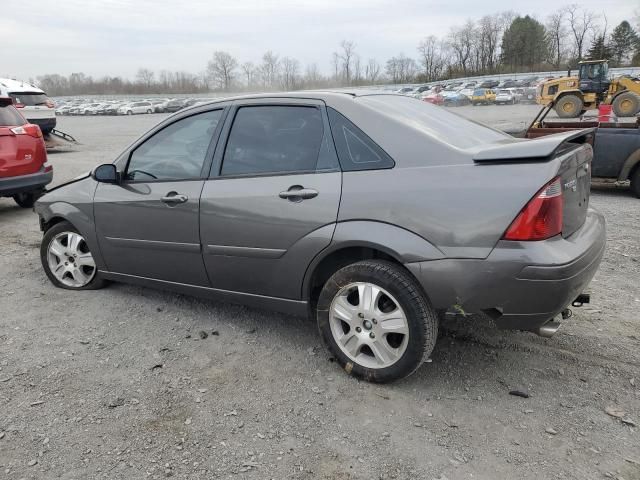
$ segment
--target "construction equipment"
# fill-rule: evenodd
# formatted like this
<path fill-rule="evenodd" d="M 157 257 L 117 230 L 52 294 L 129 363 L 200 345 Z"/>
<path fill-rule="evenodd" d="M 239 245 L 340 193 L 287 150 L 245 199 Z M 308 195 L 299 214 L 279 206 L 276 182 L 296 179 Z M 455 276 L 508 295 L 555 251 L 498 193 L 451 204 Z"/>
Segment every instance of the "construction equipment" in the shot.
<path fill-rule="evenodd" d="M 588 110 L 597 108 L 601 104 L 607 104 L 612 105 L 614 113 L 619 117 L 631 117 L 637 115 L 640 111 L 640 79 L 627 76 L 622 76 L 612 79 L 608 78 L 608 60 L 590 60 L 579 62 L 578 76 L 571 76 L 570 70 L 567 77 L 548 80 L 538 86 L 536 101 L 542 105 L 548 105 L 552 100 L 555 104 L 555 110 L 560 118 L 573 118 L 578 117 Z"/>

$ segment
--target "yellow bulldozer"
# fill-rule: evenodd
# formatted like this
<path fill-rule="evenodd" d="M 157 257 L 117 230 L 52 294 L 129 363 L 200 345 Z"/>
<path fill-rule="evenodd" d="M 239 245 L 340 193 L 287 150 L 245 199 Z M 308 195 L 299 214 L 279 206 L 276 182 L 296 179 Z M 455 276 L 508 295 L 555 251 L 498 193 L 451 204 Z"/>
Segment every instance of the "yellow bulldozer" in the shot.
<path fill-rule="evenodd" d="M 604 60 L 579 61 L 578 76 L 571 76 L 571 72 L 565 77 L 548 80 L 538 86 L 536 101 L 540 104 L 548 105 L 551 101 L 555 101 L 555 110 L 560 118 L 575 118 L 583 114 L 586 110 L 598 108 L 600 104 L 611 105 L 616 117 L 631 117 L 637 115 L 640 111 L 640 79 L 622 76 L 609 80 L 608 71 L 608 62 Z"/>

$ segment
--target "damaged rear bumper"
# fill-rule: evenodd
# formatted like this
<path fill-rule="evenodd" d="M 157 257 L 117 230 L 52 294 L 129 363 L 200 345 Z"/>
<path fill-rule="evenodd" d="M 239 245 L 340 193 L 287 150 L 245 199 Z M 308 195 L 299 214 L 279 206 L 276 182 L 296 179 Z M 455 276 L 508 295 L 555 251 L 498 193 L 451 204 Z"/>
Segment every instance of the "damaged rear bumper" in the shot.
<path fill-rule="evenodd" d="M 604 215 L 590 208 L 586 220 L 582 227 L 566 239 L 559 236 L 544 241 L 528 242 L 500 241 L 486 259 L 448 259 L 411 263 L 405 265 L 419 280 L 434 306 L 439 310 L 456 311 L 460 313 L 487 313 L 500 328 L 535 331 L 555 317 L 583 292 L 595 274 L 604 253 L 606 238 Z"/>

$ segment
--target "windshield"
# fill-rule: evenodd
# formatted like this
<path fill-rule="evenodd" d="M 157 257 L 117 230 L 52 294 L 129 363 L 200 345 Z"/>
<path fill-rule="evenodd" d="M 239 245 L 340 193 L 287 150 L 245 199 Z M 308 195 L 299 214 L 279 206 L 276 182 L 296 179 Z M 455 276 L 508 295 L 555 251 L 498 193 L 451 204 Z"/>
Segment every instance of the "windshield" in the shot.
<path fill-rule="evenodd" d="M 477 89 L 473 91 L 473 95 L 478 96 L 480 96 L 484 95 L 485 91 L 482 89 Z"/>

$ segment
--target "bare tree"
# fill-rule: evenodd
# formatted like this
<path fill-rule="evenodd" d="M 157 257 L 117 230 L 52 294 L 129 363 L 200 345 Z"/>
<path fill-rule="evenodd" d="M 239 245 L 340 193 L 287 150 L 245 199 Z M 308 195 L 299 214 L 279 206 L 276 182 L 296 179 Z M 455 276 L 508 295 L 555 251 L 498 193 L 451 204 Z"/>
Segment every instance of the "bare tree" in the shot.
<path fill-rule="evenodd" d="M 369 84 L 374 84 L 379 77 L 381 72 L 381 67 L 377 60 L 373 58 L 370 58 L 367 63 L 365 70 L 365 76 Z"/>
<path fill-rule="evenodd" d="M 312 88 L 320 86 L 323 80 L 317 65 L 316 63 L 311 63 L 306 66 L 305 77 L 304 79 L 306 86 Z"/>
<path fill-rule="evenodd" d="M 255 66 L 252 62 L 249 61 L 242 63 L 241 68 L 244 75 L 247 87 L 249 88 L 253 85 L 254 81 L 255 71 Z"/>
<path fill-rule="evenodd" d="M 563 56 L 565 52 L 565 41 L 567 34 L 567 30 L 565 24 L 565 18 L 566 10 L 561 9 L 548 16 L 546 26 L 552 62 L 557 69 L 560 69 Z"/>
<path fill-rule="evenodd" d="M 215 51 L 212 59 L 208 62 L 207 69 L 207 73 L 217 87 L 227 92 L 231 87 L 235 75 L 235 70 L 237 67 L 238 63 L 236 59 L 228 53 L 223 51 Z"/>
<path fill-rule="evenodd" d="M 440 77 L 445 62 L 441 50 L 441 46 L 437 38 L 433 35 L 432 35 L 422 40 L 418 46 L 418 51 L 420 55 L 420 60 L 426 81 L 433 81 Z"/>
<path fill-rule="evenodd" d="M 264 87 L 267 88 L 273 88 L 277 86 L 280 67 L 280 60 L 278 55 L 269 50 L 263 56 L 262 64 L 260 68 Z"/>
<path fill-rule="evenodd" d="M 472 57 L 472 51 L 474 43 L 474 37 L 475 25 L 470 19 L 464 26 L 452 28 L 448 38 L 449 38 L 449 43 L 456 57 L 457 64 L 465 76 L 469 71 L 469 64 Z"/>
<path fill-rule="evenodd" d="M 139 83 L 144 86 L 148 91 L 154 83 L 154 76 L 155 78 L 154 72 L 148 69 L 144 68 L 140 68 L 137 73 L 136 77 Z"/>
<path fill-rule="evenodd" d="M 361 59 L 359 55 L 355 53 L 353 60 L 353 80 L 355 85 L 360 85 L 362 81 L 362 70 Z"/>
<path fill-rule="evenodd" d="M 332 64 L 334 72 L 334 81 L 338 84 L 339 76 L 340 57 L 337 52 L 333 52 L 332 57 Z"/>
<path fill-rule="evenodd" d="M 340 45 L 342 50 L 339 54 L 342 64 L 343 77 L 347 85 L 351 84 L 352 71 L 353 67 L 352 63 L 355 55 L 355 44 L 353 41 L 349 41 L 343 40 Z"/>
<path fill-rule="evenodd" d="M 286 90 L 292 90 L 296 89 L 298 84 L 299 78 L 299 74 L 300 64 L 297 59 L 288 57 L 284 57 L 281 62 L 282 68 L 282 87 Z"/>
<path fill-rule="evenodd" d="M 596 15 L 592 12 L 585 9 L 581 9 L 577 4 L 573 4 L 566 7 L 565 10 L 568 20 L 569 26 L 573 36 L 575 51 L 575 56 L 578 61 L 582 60 L 585 39 L 588 32 L 593 29 L 596 19 Z"/>

